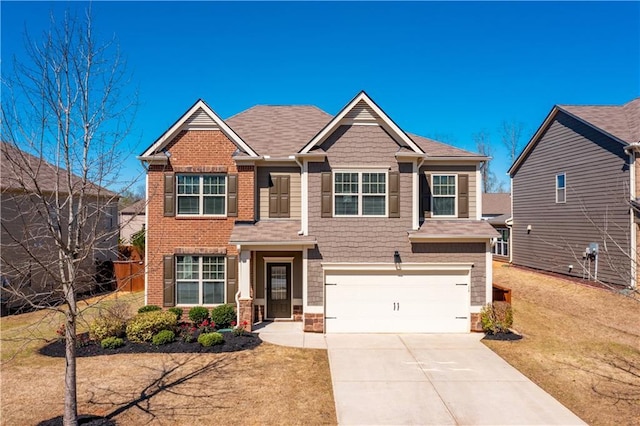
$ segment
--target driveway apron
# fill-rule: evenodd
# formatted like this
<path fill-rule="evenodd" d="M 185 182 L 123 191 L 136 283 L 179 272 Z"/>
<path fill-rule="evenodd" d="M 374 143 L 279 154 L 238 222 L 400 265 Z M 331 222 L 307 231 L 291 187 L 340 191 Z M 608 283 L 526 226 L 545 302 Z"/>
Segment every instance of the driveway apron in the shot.
<path fill-rule="evenodd" d="M 343 425 L 408 425 L 570 425 L 585 424 L 579 418 L 480 342 L 481 334 L 444 335 L 412 334 L 403 335 L 381 334 L 333 334 L 326 337 L 338 422 Z"/>

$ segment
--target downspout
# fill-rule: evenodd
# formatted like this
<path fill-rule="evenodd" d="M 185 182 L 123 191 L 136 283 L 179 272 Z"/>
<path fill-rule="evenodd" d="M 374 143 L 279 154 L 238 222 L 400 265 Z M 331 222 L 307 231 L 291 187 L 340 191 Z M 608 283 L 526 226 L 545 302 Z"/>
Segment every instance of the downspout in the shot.
<path fill-rule="evenodd" d="M 240 268 L 241 250 L 241 245 L 237 245 L 238 257 L 238 270 L 236 274 L 237 287 L 238 289 L 236 293 L 234 298 L 236 303 L 236 327 L 240 327 L 240 305 L 239 300 L 240 292 L 240 276 L 239 272 Z"/>

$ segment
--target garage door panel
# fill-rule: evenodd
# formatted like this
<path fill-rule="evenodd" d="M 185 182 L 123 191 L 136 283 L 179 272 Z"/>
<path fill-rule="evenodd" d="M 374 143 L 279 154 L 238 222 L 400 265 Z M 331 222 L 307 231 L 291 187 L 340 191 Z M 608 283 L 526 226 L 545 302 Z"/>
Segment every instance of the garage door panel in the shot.
<path fill-rule="evenodd" d="M 328 333 L 352 332 L 356 333 L 377 332 L 399 333 L 404 332 L 469 332 L 469 275 L 467 271 L 446 272 L 440 273 L 380 274 L 348 273 L 326 273 L 326 329 Z"/>

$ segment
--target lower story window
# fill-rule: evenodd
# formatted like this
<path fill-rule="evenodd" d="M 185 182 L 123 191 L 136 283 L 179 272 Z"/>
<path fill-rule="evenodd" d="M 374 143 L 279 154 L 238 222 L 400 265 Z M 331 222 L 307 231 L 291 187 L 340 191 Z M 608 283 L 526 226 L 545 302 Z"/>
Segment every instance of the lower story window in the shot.
<path fill-rule="evenodd" d="M 500 235 L 492 249 L 492 253 L 501 256 L 509 256 L 509 229 L 505 228 L 498 228 L 497 230 L 500 234 Z"/>
<path fill-rule="evenodd" d="M 225 258 L 222 256 L 176 256 L 176 278 L 177 300 L 178 304 L 196 305 L 207 304 L 220 304 L 224 303 L 225 274 Z"/>

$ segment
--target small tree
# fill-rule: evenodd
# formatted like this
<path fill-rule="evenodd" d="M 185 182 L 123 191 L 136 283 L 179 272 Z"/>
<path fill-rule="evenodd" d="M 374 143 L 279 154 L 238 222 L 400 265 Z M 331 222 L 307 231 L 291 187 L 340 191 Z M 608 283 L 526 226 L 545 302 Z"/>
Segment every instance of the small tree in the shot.
<path fill-rule="evenodd" d="M 524 127 L 523 123 L 513 120 L 510 121 L 503 121 L 501 127 L 501 135 L 503 144 L 507 149 L 511 165 L 515 160 L 520 150 L 521 146 L 521 138 Z"/>
<path fill-rule="evenodd" d="M 110 259 L 117 245 L 117 195 L 103 188 L 114 185 L 122 159 L 120 146 L 131 125 L 135 95 L 122 92 L 127 86 L 127 76 L 115 42 L 99 43 L 94 35 L 90 11 L 80 19 L 68 13 L 58 22 L 52 14 L 51 28 L 39 43 L 25 36 L 26 60 L 15 60 L 10 72 L 3 68 L 2 133 L 3 203 L 9 203 L 12 212 L 3 209 L 2 227 L 3 237 L 2 263 L 4 292 L 36 309 L 47 309 L 64 314 L 66 353 L 64 412 L 64 425 L 78 424 L 76 388 L 76 324 L 80 311 L 77 301 L 78 292 L 91 287 L 95 280 L 95 258 Z"/>
<path fill-rule="evenodd" d="M 482 172 L 482 190 L 484 193 L 499 192 L 504 192 L 504 188 L 502 182 L 499 181 L 491 168 L 491 161 L 494 154 L 493 148 L 490 141 L 490 134 L 483 130 L 473 135 L 473 138 L 476 144 L 476 149 L 478 153 L 489 158 L 484 164 Z"/>

